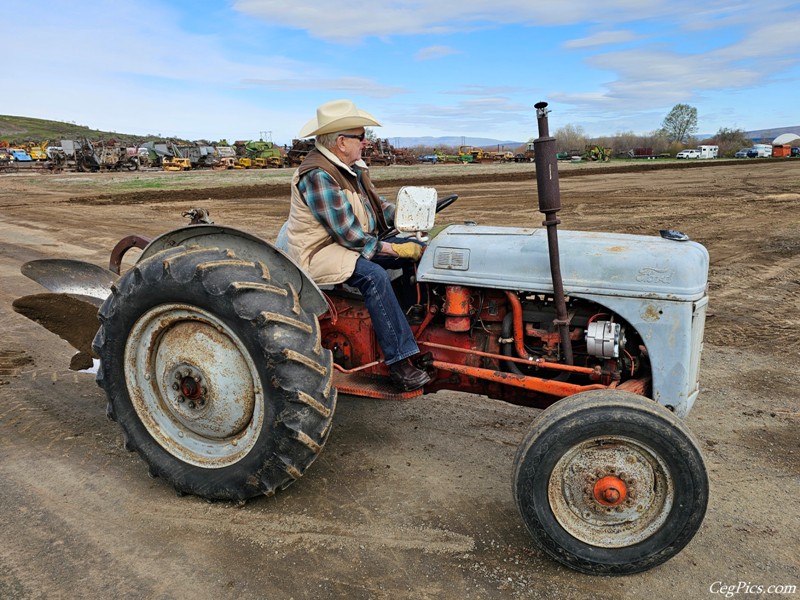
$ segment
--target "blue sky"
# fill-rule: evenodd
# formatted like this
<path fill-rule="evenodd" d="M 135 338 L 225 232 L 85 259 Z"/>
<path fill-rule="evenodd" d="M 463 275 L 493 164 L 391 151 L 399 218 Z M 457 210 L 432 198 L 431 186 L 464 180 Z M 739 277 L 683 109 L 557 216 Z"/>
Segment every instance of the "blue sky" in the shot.
<path fill-rule="evenodd" d="M 320 103 L 348 97 L 382 121 L 379 137 L 434 136 L 473 136 L 522 141 L 537 135 L 533 104 L 543 99 L 551 103 L 551 131 L 568 124 L 581 127 L 589 136 L 653 132 L 677 102 L 697 107 L 700 132 L 714 133 L 722 126 L 748 130 L 800 124 L 800 3 L 793 1 L 577 0 L 461 0 L 452 3 L 427 0 L 238 0 L 43 1 L 6 3 L 2 11 L 4 59 L 0 67 L 0 113 L 54 119 L 111 131 L 177 136 L 190 139 L 256 139 L 266 132 L 277 144 L 289 143 Z"/>

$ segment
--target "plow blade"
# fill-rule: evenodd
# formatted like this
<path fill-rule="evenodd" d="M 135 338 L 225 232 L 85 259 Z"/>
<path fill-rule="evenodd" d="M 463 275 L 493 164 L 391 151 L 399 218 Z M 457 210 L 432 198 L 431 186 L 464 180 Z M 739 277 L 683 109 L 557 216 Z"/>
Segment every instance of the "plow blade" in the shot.
<path fill-rule="evenodd" d="M 118 277 L 115 273 L 99 266 L 81 261 L 68 259 L 42 259 L 28 262 L 21 267 L 22 274 L 35 281 L 47 289 L 57 294 L 68 294 L 89 297 L 100 300 L 99 306 L 111 293 L 111 287 Z"/>
<path fill-rule="evenodd" d="M 44 293 L 17 298 L 12 304 L 14 311 L 30 319 L 65 340 L 79 352 L 71 359 L 70 369 L 75 370 L 87 369 L 93 365 L 93 358 L 97 358 L 91 347 L 93 339 L 99 328 L 97 313 L 103 299 L 85 295 L 58 293 Z"/>

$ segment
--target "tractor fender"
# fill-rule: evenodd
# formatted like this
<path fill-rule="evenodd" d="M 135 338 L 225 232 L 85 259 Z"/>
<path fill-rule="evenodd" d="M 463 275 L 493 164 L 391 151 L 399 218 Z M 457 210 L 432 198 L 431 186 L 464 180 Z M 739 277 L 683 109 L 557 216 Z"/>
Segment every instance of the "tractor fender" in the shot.
<path fill-rule="evenodd" d="M 298 294 L 303 309 L 319 317 L 328 309 L 327 303 L 321 291 L 309 276 L 284 252 L 268 241 L 243 231 L 228 226 L 200 224 L 187 226 L 167 232 L 153 239 L 144 249 L 137 262 L 145 260 L 162 250 L 178 246 L 194 246 L 232 250 L 237 257 L 263 263 L 268 269 L 272 279 L 292 286 Z"/>

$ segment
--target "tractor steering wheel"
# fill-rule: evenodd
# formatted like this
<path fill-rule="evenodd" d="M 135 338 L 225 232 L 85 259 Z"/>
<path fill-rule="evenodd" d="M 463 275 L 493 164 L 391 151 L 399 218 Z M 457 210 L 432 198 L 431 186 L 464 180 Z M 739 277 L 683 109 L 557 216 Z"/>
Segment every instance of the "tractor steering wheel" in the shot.
<path fill-rule="evenodd" d="M 438 200 L 437 199 L 436 205 L 435 212 L 438 213 L 452 204 L 460 197 L 456 194 L 452 194 Z"/>

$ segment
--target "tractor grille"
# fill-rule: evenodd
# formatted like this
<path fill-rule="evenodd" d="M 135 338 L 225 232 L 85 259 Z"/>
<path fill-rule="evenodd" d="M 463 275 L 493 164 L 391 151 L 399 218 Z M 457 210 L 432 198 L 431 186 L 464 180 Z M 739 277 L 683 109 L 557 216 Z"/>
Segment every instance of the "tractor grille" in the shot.
<path fill-rule="evenodd" d="M 434 268 L 466 271 L 469 267 L 469 249 L 438 247 L 434 257 Z"/>

